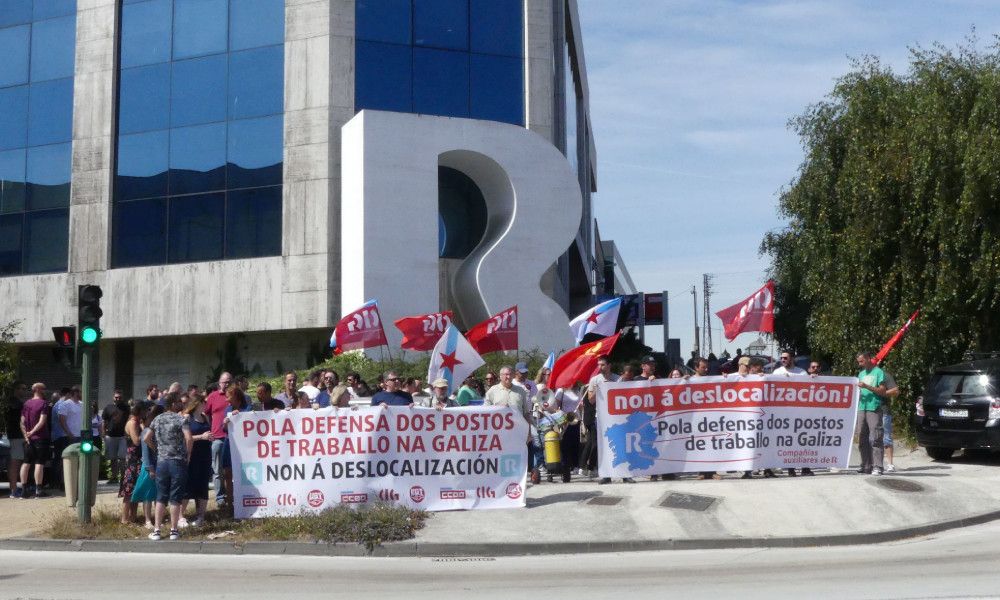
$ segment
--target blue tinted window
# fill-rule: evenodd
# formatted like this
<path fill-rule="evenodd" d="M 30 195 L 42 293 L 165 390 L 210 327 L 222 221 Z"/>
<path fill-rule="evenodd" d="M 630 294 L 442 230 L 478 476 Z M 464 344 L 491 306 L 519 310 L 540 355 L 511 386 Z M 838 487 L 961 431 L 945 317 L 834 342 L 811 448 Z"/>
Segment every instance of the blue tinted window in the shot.
<path fill-rule="evenodd" d="M 509 57 L 473 54 L 471 58 L 471 116 L 476 118 L 507 122 L 518 125 L 523 125 L 523 68 L 521 59 Z"/>
<path fill-rule="evenodd" d="M 27 182 L 27 210 L 69 207 L 71 166 L 71 143 L 62 144 L 33 147 L 27 150 L 26 178 Z"/>
<path fill-rule="evenodd" d="M 76 0 L 35 0 L 33 18 L 36 21 L 49 18 L 70 15 L 75 15 L 76 9 Z"/>
<path fill-rule="evenodd" d="M 22 147 L 26 145 L 27 136 L 28 86 L 0 89 L 0 150 Z"/>
<path fill-rule="evenodd" d="M 173 59 L 175 60 L 223 52 L 227 52 L 228 32 L 228 0 L 174 0 Z"/>
<path fill-rule="evenodd" d="M 128 69 L 123 69 L 120 74 L 119 105 L 119 129 L 121 133 L 130 133 L 168 128 L 169 122 L 170 64 L 160 64 L 151 66 Z"/>
<path fill-rule="evenodd" d="M 0 27 L 28 23 L 32 20 L 32 0 L 0 0 Z"/>
<path fill-rule="evenodd" d="M 357 39 L 410 45 L 412 40 L 411 35 L 411 0 L 356 0 L 355 10 L 356 16 L 356 35 Z"/>
<path fill-rule="evenodd" d="M 522 14 L 522 0 L 471 0 L 470 9 L 470 46 L 472 52 L 520 57 L 523 53 L 522 44 L 523 29 Z"/>
<path fill-rule="evenodd" d="M 123 0 L 121 26 L 118 149 L 114 188 L 112 265 L 125 267 L 230 258 L 225 241 L 233 235 L 232 257 L 280 254 L 281 237 L 280 224 L 283 151 L 284 23 L 285 0 Z M 270 239 L 250 230 L 246 242 L 237 242 L 244 231 L 228 231 L 227 227 L 257 227 L 255 219 L 277 228 Z M 233 214 L 227 219 L 228 195 L 235 194 Z M 239 213 L 248 206 L 258 211 L 251 215 Z"/>
<path fill-rule="evenodd" d="M 123 68 L 170 61 L 171 43 L 172 5 L 170 0 L 150 0 L 142 3 L 124 5 L 122 10 L 121 41 L 121 64 Z"/>
<path fill-rule="evenodd" d="M 240 50 L 250 48 L 284 43 L 284 0 L 230 0 L 230 51 Z"/>
<path fill-rule="evenodd" d="M 49 273 L 67 270 L 69 213 L 68 208 L 48 211 L 24 213 L 24 273 Z"/>
<path fill-rule="evenodd" d="M 469 44 L 469 26 L 468 0 L 414 0 L 413 5 L 413 39 L 414 45 L 461 50 L 468 50 Z"/>
<path fill-rule="evenodd" d="M 75 41 L 76 20 L 75 16 L 68 16 L 34 23 L 32 27 L 31 60 L 31 81 L 35 82 L 74 76 Z"/>
<path fill-rule="evenodd" d="M 238 52 L 230 54 L 229 79 L 229 119 L 238 119 L 276 114 L 283 111 L 283 85 L 275 85 L 275 82 L 284 82 L 283 70 L 284 62 L 283 49 L 280 45 Z"/>
<path fill-rule="evenodd" d="M 469 117 L 469 53 L 421 48 L 413 48 L 413 111 L 419 113 L 448 116 Z"/>
<path fill-rule="evenodd" d="M 168 234 L 169 262 L 186 262 L 221 259 L 223 257 L 225 193 L 214 193 L 180 197 L 170 199 Z"/>
<path fill-rule="evenodd" d="M 72 114 L 73 78 L 31 84 L 30 88 L 28 134 L 28 145 L 39 145 L 71 141 L 72 136 Z"/>
<path fill-rule="evenodd" d="M 22 270 L 21 259 L 22 225 L 23 215 L 19 213 L 10 215 L 0 215 L 0 275 L 13 275 L 20 274 Z"/>
<path fill-rule="evenodd" d="M 356 41 L 356 109 L 360 110 L 364 108 L 408 112 L 412 110 L 412 47 L 372 42 Z"/>
<path fill-rule="evenodd" d="M 170 135 L 169 174 L 168 188 L 171 195 L 225 189 L 226 185 L 226 123 L 216 123 L 172 130 Z"/>
<path fill-rule="evenodd" d="M 126 200 L 162 196 L 167 195 L 167 184 L 169 132 L 167 130 L 120 136 L 117 165 L 116 192 L 118 200 Z"/>
<path fill-rule="evenodd" d="M 226 209 L 226 256 L 232 258 L 280 255 L 281 251 L 282 193 L 280 186 L 234 191 L 228 193 Z"/>
<path fill-rule="evenodd" d="M 31 28 L 28 24 L 23 26 L 0 29 L 0 46 L 3 50 L 3 58 L 0 62 L 0 87 L 4 87 L 27 83 L 29 74 L 29 52 Z"/>
<path fill-rule="evenodd" d="M 175 62 L 173 66 L 170 100 L 171 104 L 171 126 L 175 127 L 226 120 L 227 109 L 226 87 L 227 59 L 226 54 Z"/>
<path fill-rule="evenodd" d="M 0 213 L 22 212 L 24 208 L 26 160 L 26 151 L 21 149 L 0 152 Z"/>
<path fill-rule="evenodd" d="M 233 189 L 277 184 L 282 182 L 282 153 L 283 119 L 279 116 L 265 118 L 234 121 L 229 124 L 228 155 L 228 188 Z"/>
<path fill-rule="evenodd" d="M 116 267 L 125 267 L 164 264 L 166 260 L 166 240 L 167 222 L 166 217 L 167 199 L 157 199 L 115 203 L 114 211 L 114 230 L 115 242 L 113 246 L 113 261 Z"/>

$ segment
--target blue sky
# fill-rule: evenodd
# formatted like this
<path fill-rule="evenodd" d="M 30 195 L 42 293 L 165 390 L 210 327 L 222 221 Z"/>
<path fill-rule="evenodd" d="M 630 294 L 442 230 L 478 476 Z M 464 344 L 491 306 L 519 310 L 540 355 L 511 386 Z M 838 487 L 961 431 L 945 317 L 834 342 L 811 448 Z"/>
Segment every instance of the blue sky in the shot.
<path fill-rule="evenodd" d="M 670 290 L 671 337 L 680 337 L 683 355 L 690 353 L 693 337 L 691 286 L 697 284 L 700 322 L 702 273 L 716 274 L 712 313 L 747 296 L 764 282 L 767 263 L 757 252 L 765 232 L 783 226 L 777 214 L 778 192 L 792 181 L 804 156 L 797 136 L 787 127 L 788 121 L 828 94 L 837 78 L 850 70 L 850 59 L 872 54 L 901 73 L 907 68 L 910 47 L 940 42 L 951 48 L 967 39 L 974 26 L 980 49 L 993 44 L 1000 29 L 1000 1 L 861 1 L 579 0 L 598 159 L 595 208 L 603 239 L 615 239 L 636 285 L 644 291 Z M 714 349 L 745 347 L 757 334 L 743 334 L 730 344 L 724 341 L 720 320 L 713 316 Z M 647 327 L 647 344 L 662 348 L 662 330 Z"/>

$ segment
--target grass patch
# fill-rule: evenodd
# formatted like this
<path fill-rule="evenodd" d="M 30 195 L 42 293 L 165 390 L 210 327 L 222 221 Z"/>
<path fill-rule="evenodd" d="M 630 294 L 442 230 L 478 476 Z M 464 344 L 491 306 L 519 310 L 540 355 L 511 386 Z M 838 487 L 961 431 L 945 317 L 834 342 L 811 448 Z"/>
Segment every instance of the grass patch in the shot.
<path fill-rule="evenodd" d="M 223 511 L 209 511 L 204 526 L 197 528 L 189 527 L 183 531 L 183 540 L 207 540 L 211 536 L 233 532 L 215 539 L 238 543 L 252 541 L 285 541 L 355 543 L 363 545 L 369 553 L 383 543 L 411 539 L 424 525 L 429 513 L 383 504 L 356 509 L 340 506 L 327 509 L 317 514 L 306 513 L 296 516 L 257 519 L 235 520 Z M 100 507 L 94 510 L 91 524 L 83 525 L 78 523 L 75 515 L 64 514 L 55 519 L 44 534 L 56 539 L 144 539 L 148 531 L 136 525 L 120 524 L 117 510 Z"/>

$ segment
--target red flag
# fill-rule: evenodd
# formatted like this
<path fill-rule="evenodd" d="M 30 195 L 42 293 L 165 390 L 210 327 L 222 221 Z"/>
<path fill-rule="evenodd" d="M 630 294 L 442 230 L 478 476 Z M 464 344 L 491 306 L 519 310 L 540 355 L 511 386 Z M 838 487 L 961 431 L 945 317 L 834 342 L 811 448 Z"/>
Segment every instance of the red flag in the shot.
<path fill-rule="evenodd" d="M 715 313 L 723 321 L 725 337 L 728 341 L 732 341 L 741 333 L 750 331 L 774 333 L 774 299 L 775 285 L 773 281 L 768 281 L 765 285 L 743 301 Z"/>
<path fill-rule="evenodd" d="M 561 388 L 569 389 L 577 382 L 588 382 L 597 370 L 597 361 L 600 356 L 611 352 L 621 333 L 616 333 L 615 335 L 582 345 L 568 351 L 557 358 L 553 366 L 549 380 L 548 387 L 554 390 Z"/>
<path fill-rule="evenodd" d="M 387 341 L 381 322 L 380 316 L 376 302 L 373 300 L 368 302 L 358 309 L 344 316 L 336 327 L 330 340 L 330 345 L 336 355 L 346 351 L 386 345 Z"/>
<path fill-rule="evenodd" d="M 920 312 L 918 308 L 911 316 L 898 332 L 897 331 L 893 337 L 886 342 L 873 360 L 874 364 L 878 365 L 898 342 L 903 338 L 912 324 L 918 316 Z"/>
<path fill-rule="evenodd" d="M 517 306 L 515 305 L 493 316 L 469 329 L 465 336 L 474 349 L 481 355 L 492 352 L 518 349 L 518 329 Z"/>
<path fill-rule="evenodd" d="M 402 318 L 394 322 L 395 326 L 404 334 L 401 343 L 401 348 L 421 351 L 428 351 L 432 350 L 451 322 L 453 317 L 452 310 Z"/>

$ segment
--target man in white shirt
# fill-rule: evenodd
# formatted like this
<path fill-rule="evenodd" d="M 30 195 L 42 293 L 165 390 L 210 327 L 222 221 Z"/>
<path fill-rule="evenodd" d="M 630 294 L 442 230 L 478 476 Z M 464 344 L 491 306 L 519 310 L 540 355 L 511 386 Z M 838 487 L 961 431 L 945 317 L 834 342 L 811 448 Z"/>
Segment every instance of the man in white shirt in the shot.
<path fill-rule="evenodd" d="M 602 355 L 597 359 L 598 371 L 589 381 L 586 392 L 586 400 L 584 404 L 584 425 L 588 432 L 586 445 L 584 449 L 583 454 L 589 467 L 592 463 L 595 467 L 599 464 L 597 443 L 598 433 L 596 423 L 596 406 L 598 390 L 601 383 L 606 382 L 615 382 L 620 379 L 618 375 L 612 372 L 610 360 L 607 355 Z M 602 478 L 598 481 L 599 485 L 612 483 L 610 478 Z M 625 483 L 634 483 L 633 478 L 626 477 L 621 480 Z"/>
<path fill-rule="evenodd" d="M 82 412 L 81 397 L 82 393 L 79 388 L 74 387 L 69 397 L 59 404 L 57 412 L 57 418 L 70 443 L 74 443 L 79 440 L 82 427 Z"/>
<path fill-rule="evenodd" d="M 529 426 L 529 435 L 527 440 L 531 481 L 534 485 L 540 483 L 540 474 L 534 459 L 534 452 L 530 445 L 531 439 L 530 430 L 533 423 L 531 405 L 528 400 L 527 391 L 523 386 L 515 385 L 513 379 L 513 369 L 509 366 L 504 366 L 499 373 L 500 383 L 494 385 L 487 390 L 484 400 L 484 406 L 493 406 L 510 407 L 522 415 Z"/>
<path fill-rule="evenodd" d="M 790 352 L 786 351 L 781 353 L 780 359 L 780 366 L 774 369 L 772 373 L 774 375 L 799 376 L 807 375 L 806 371 L 794 365 L 793 358 Z"/>
<path fill-rule="evenodd" d="M 522 362 L 518 362 L 515 367 L 514 378 L 514 384 L 522 386 L 526 389 L 528 398 L 534 398 L 538 391 L 538 387 L 535 382 L 527 378 L 528 369 L 526 363 Z"/>

